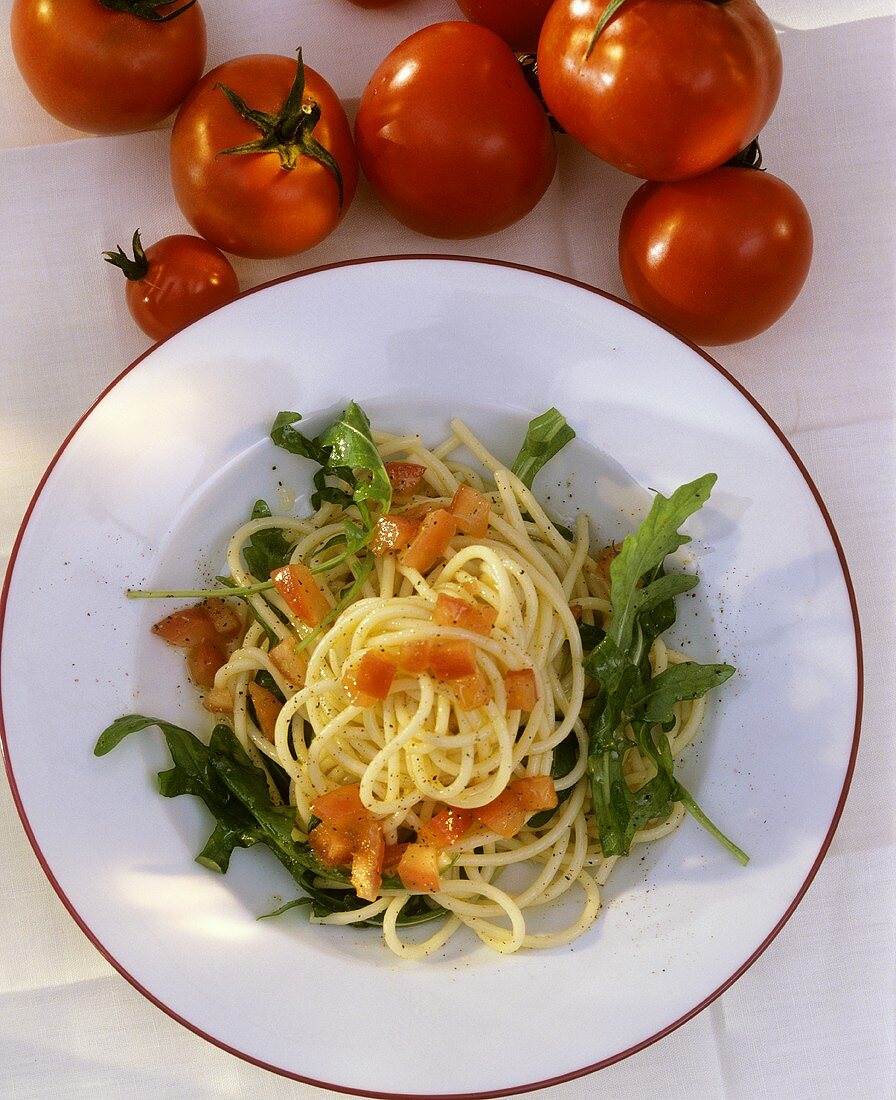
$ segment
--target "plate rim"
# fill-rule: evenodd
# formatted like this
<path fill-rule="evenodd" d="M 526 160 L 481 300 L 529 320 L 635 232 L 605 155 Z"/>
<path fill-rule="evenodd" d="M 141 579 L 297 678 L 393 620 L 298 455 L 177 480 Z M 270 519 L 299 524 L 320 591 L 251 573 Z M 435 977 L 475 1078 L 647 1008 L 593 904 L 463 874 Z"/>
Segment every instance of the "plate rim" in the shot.
<path fill-rule="evenodd" d="M 0 662 L 0 735 L 5 773 L 21 823 L 40 866 L 69 915 L 101 956 L 140 994 L 177 1023 L 214 1046 L 246 1062 L 286 1078 L 347 1095 L 367 1096 L 382 1100 L 473 1100 L 501 1097 L 547 1088 L 584 1077 L 621 1061 L 658 1042 L 699 1014 L 737 981 L 766 950 L 795 912 L 825 859 L 841 819 L 855 769 L 862 722 L 864 695 L 864 657 L 857 599 L 842 543 L 822 495 L 790 440 L 753 394 L 733 375 L 702 348 L 622 298 L 577 278 L 528 264 L 485 257 L 420 252 L 357 257 L 311 267 L 269 280 L 240 293 L 234 302 L 280 284 L 335 270 L 380 263 L 429 261 L 470 263 L 524 272 L 564 283 L 604 298 L 646 319 L 696 353 L 739 392 L 772 430 L 807 485 L 833 542 L 847 594 L 855 639 L 856 678 L 856 709 L 849 757 L 839 798 L 831 821 L 817 855 L 791 903 L 767 935 L 748 957 L 721 985 L 683 1015 L 646 1039 L 595 1063 L 531 1083 L 481 1091 L 414 1094 L 353 1088 L 310 1077 L 256 1058 L 211 1035 L 175 1011 L 147 989 L 114 958 L 81 917 L 56 878 L 34 834 L 13 773 L 3 712 L 2 666 Z M 151 345 L 111 380 L 82 414 L 60 444 L 34 490 L 13 542 L 0 596 L 0 657 L 2 652 L 8 598 L 19 550 L 33 513 L 54 468 L 87 419 L 121 381 L 168 340 L 170 336 Z"/>

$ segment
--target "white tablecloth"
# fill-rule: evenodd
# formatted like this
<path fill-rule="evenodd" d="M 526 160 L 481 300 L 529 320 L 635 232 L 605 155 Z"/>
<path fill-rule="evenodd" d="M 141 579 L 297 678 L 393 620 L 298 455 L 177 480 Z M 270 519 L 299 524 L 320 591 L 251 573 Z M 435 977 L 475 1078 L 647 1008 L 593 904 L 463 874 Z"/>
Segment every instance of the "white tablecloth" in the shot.
<path fill-rule="evenodd" d="M 858 596 L 866 656 L 865 720 L 854 785 L 830 853 L 802 904 L 769 949 L 735 985 L 703 1013 L 656 1045 L 595 1075 L 554 1087 L 541 1094 L 553 1100 L 598 1095 L 626 1098 L 879 1097 L 894 1091 L 894 784 L 893 780 L 894 648 L 894 226 L 896 222 L 893 0 L 765 0 L 784 49 L 785 81 L 780 103 L 762 138 L 765 164 L 797 189 L 811 210 L 816 236 L 815 261 L 805 290 L 786 318 L 754 341 L 716 351 L 718 360 L 754 394 L 792 441 L 823 495 L 843 542 Z M 167 175 L 167 130 L 104 139 L 79 135 L 46 116 L 26 92 L 11 59 L 6 29 L 0 64 L 0 299 L 3 315 L 0 361 L 0 564 L 5 568 L 22 516 L 39 478 L 73 423 L 105 386 L 148 345 L 124 309 L 122 280 L 98 255 L 141 228 L 146 242 L 187 229 L 173 201 Z M 317 1097 L 321 1090 L 277 1077 L 207 1044 L 153 1007 L 107 964 L 72 922 L 39 868 L 4 784 L 0 808 L 0 1094 L 11 1097 Z M 615 262 L 615 233 L 622 208 L 637 184 L 561 139 L 560 171 L 535 213 L 503 233 L 461 245 L 418 237 L 387 218 L 363 184 L 344 226 L 313 251 L 288 261 L 236 263 L 244 289 L 287 272 L 356 256 L 418 252 L 458 252 L 531 264 L 566 274 L 625 296 Z M 406 0 L 383 10 L 364 11 L 342 0 L 203 0 L 210 31 L 209 65 L 250 52 L 290 53 L 301 43 L 307 63 L 323 71 L 352 110 L 369 73 L 394 44 L 417 27 L 457 15 L 453 0 Z M 5 28 L 12 0 L 1 0 Z"/>

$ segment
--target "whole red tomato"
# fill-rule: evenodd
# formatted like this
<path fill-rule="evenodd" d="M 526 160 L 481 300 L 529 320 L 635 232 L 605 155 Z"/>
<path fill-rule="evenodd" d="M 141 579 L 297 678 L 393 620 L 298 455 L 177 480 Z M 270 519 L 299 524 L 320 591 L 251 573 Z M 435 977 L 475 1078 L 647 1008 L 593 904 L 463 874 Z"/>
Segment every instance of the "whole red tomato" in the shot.
<path fill-rule="evenodd" d="M 202 236 L 223 250 L 245 257 L 270 258 L 291 255 L 315 246 L 333 230 L 347 211 L 357 187 L 358 165 L 349 125 L 339 98 L 323 77 L 302 63 L 300 50 L 298 60 L 276 55 L 253 55 L 230 60 L 208 73 L 185 100 L 175 120 L 171 141 L 171 174 L 175 197 L 185 217 Z"/>
<path fill-rule="evenodd" d="M 556 146 L 545 112 L 528 85 L 512 51 L 496 34 L 479 25 L 463 22 L 447 22 L 425 27 L 400 43 L 377 68 L 362 95 L 354 129 L 360 164 L 387 211 L 417 232 L 443 238 L 470 238 L 501 230 L 524 216 L 536 205 L 552 179 L 556 165 Z"/>
<path fill-rule="evenodd" d="M 721 167 L 699 177 L 671 183 L 647 182 L 633 195 L 624 212 L 619 233 L 619 257 L 622 276 L 632 301 L 652 316 L 702 346 L 722 345 L 748 339 L 765 330 L 785 313 L 801 290 L 811 263 L 813 236 L 809 214 L 795 190 L 778 178 L 753 168 Z"/>
<path fill-rule="evenodd" d="M 102 0 L 14 0 L 11 18 L 12 49 L 20 71 L 34 97 L 52 115 L 73 128 L 92 133 L 121 133 L 153 127 L 174 111 L 201 76 L 206 56 L 206 26 L 199 3 L 162 3 L 158 0 L 120 0 L 106 5 Z"/>
<path fill-rule="evenodd" d="M 129 310 L 140 328 L 154 340 L 163 339 L 236 297 L 240 289 L 237 277 L 230 263 L 220 251 L 201 238 L 185 234 L 168 236 L 143 250 L 138 229 L 133 236 L 133 260 L 120 249 L 103 254 L 107 261 L 120 268 L 127 277 L 126 299 Z"/>
<path fill-rule="evenodd" d="M 694 176 L 723 164 L 754 140 L 769 117 L 779 94 L 782 72 L 781 55 L 773 27 L 754 0 L 623 0 L 594 41 L 594 34 L 608 5 L 607 0 L 557 0 L 546 18 L 538 48 L 538 73 L 545 102 L 561 126 L 578 142 L 605 161 L 631 174 L 653 180 L 674 180 Z"/>
<path fill-rule="evenodd" d="M 457 0 L 458 5 L 468 19 L 491 29 L 507 42 L 514 50 L 526 53 L 535 53 L 542 25 L 553 0 Z"/>

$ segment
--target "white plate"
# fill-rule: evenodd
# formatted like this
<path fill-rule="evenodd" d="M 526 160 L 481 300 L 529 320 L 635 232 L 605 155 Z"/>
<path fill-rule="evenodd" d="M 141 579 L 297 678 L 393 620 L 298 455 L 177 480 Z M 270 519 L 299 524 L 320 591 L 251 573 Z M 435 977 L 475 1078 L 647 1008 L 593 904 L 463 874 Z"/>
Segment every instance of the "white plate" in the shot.
<path fill-rule="evenodd" d="M 81 927 L 128 980 L 186 1026 L 251 1061 L 312 1083 L 369 1094 L 485 1094 L 526 1089 L 606 1065 L 658 1038 L 699 1010 L 743 972 L 781 927 L 819 866 L 841 811 L 854 759 L 861 697 L 858 621 L 839 542 L 808 475 L 773 423 L 717 364 L 624 305 L 589 288 L 534 271 L 477 261 L 419 257 L 351 264 L 307 273 L 245 296 L 152 350 L 113 384 L 62 446 L 26 517 L 7 580 L 0 669 L 8 772 L 26 829 L 49 878 Z M 358 399 L 378 426 L 442 436 L 448 417 L 460 411 L 504 459 L 512 459 L 527 419 L 554 404 L 568 416 L 579 437 L 536 481 L 536 490 L 563 517 L 574 503 L 589 510 L 607 539 L 631 527 L 651 488 L 666 491 L 711 469 L 720 476 L 712 501 L 689 527 L 702 586 L 682 602 L 677 637 L 699 660 L 728 659 L 739 673 L 712 704 L 706 732 L 681 771 L 701 805 L 752 857 L 744 870 L 689 819 L 674 835 L 619 865 L 605 892 L 605 910 L 592 930 L 568 949 L 499 957 L 463 937 L 429 962 L 405 963 L 388 954 L 376 932 L 313 928 L 298 915 L 257 923 L 275 896 L 294 897 L 289 877 L 266 851 L 238 851 L 225 878 L 192 862 L 210 827 L 204 808 L 194 798 L 160 799 L 153 775 L 168 762 L 156 730 L 134 736 L 103 760 L 91 755 L 98 731 L 119 714 L 138 710 L 198 728 L 203 717 L 184 681 L 182 656 L 148 636 L 159 605 L 124 600 L 127 585 L 194 585 L 220 570 L 223 541 L 261 495 L 277 505 L 280 483 L 301 490 L 308 471 L 266 439 L 275 412 L 295 408 L 320 425 L 350 399 Z"/>

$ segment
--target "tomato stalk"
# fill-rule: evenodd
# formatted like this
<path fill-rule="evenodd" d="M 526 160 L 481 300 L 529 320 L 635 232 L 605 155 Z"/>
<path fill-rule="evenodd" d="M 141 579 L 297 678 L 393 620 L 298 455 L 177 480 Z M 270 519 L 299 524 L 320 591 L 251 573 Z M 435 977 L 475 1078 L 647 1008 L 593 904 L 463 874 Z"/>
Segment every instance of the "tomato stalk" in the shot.
<path fill-rule="evenodd" d="M 132 260 L 119 245 L 116 252 L 107 251 L 102 253 L 105 260 L 111 264 L 120 268 L 128 280 L 138 281 L 146 276 L 149 264 L 140 240 L 140 232 L 139 228 L 135 230 L 132 242 L 132 248 L 134 255 Z"/>
<path fill-rule="evenodd" d="M 126 14 L 130 14 L 148 21 L 160 23 L 170 21 L 177 17 L 194 5 L 197 0 L 188 0 L 173 11 L 161 15 L 158 9 L 172 6 L 172 0 L 98 0 L 102 5 L 112 11 Z"/>
<path fill-rule="evenodd" d="M 538 99 L 545 111 L 553 131 L 559 133 L 565 133 L 564 128 L 559 124 L 550 111 L 543 96 L 538 78 L 537 55 L 528 53 L 517 53 L 516 57 L 528 85 Z"/>
<path fill-rule="evenodd" d="M 235 155 L 276 152 L 280 158 L 282 168 L 287 171 L 295 170 L 301 156 L 314 160 L 330 171 L 336 180 L 340 213 L 343 205 L 343 181 L 338 163 L 331 153 L 312 135 L 321 117 L 321 106 L 314 100 L 304 101 L 305 78 L 301 47 L 297 52 L 297 68 L 294 82 L 279 112 L 275 114 L 259 111 L 249 107 L 241 97 L 231 89 L 220 83 L 215 86 L 221 89 L 240 116 L 260 130 L 262 137 L 222 151 L 222 155 Z"/>
<path fill-rule="evenodd" d="M 610 0 L 601 17 L 587 47 L 584 58 L 586 61 L 590 56 L 598 38 L 625 0 Z M 731 1 L 729 0 L 706 0 L 706 2 L 714 4 L 716 6 L 721 6 Z"/>
<path fill-rule="evenodd" d="M 733 157 L 726 162 L 724 166 L 729 167 L 748 168 L 763 171 L 762 164 L 762 155 L 759 143 L 758 137 L 757 137 Z"/>

